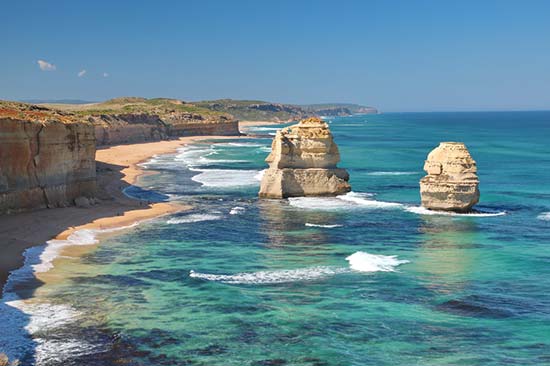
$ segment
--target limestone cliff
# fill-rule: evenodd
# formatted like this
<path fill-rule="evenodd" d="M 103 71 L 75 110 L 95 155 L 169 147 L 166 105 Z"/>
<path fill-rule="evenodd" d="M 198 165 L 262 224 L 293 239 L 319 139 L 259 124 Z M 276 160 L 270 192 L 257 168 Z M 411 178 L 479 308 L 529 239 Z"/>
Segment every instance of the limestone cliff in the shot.
<path fill-rule="evenodd" d="M 420 180 L 420 189 L 422 206 L 434 210 L 465 212 L 469 211 L 479 200 L 480 193 L 478 187 L 479 183 L 477 175 L 477 169 L 476 164 L 465 145 L 460 142 L 443 142 L 431 152 L 430 152 L 425 162 L 424 169 L 427 175 Z"/>
<path fill-rule="evenodd" d="M 94 195 L 96 186 L 95 147 L 94 127 L 89 123 L 80 121 L 69 114 L 54 111 L 41 107 L 26 104 L 0 101 L 0 214 L 40 207 L 55 207 L 73 204 L 75 198 L 82 196 L 90 197 Z"/>
<path fill-rule="evenodd" d="M 163 140 L 172 137 L 203 135 L 239 135 L 238 122 L 233 116 L 218 112 L 214 112 L 179 100 L 162 98 L 149 99 L 134 97 L 123 97 L 114 99 L 101 103 L 96 103 L 81 105 L 70 105 L 56 104 L 50 106 L 71 112 L 87 120 L 94 125 L 98 145 L 105 145 Z"/>
<path fill-rule="evenodd" d="M 278 131 L 272 143 L 272 151 L 266 159 L 269 165 L 262 179 L 259 196 L 266 198 L 281 198 L 297 196 L 325 196 L 336 195 L 348 192 L 351 188 L 348 182 L 349 178 L 347 171 L 336 166 L 340 159 L 339 150 L 333 139 L 327 124 L 317 118 L 310 118 L 301 121 L 297 124 Z"/>

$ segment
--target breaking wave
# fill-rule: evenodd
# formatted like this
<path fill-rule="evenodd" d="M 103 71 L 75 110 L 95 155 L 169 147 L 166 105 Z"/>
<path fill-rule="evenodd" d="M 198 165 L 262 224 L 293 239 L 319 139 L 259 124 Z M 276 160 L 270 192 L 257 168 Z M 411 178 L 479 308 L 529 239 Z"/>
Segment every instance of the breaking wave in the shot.
<path fill-rule="evenodd" d="M 410 262 L 407 260 L 401 260 L 397 259 L 397 256 L 390 256 L 371 254 L 362 251 L 358 251 L 351 255 L 346 258 L 350 265 L 351 269 L 362 272 L 393 272 L 397 266 Z"/>
<path fill-rule="evenodd" d="M 320 266 L 308 268 L 288 270 L 264 271 L 239 273 L 232 275 L 202 273 L 191 270 L 189 274 L 190 278 L 195 278 L 229 284 L 249 284 L 253 285 L 262 284 L 272 284 L 311 281 L 353 271 L 366 272 L 393 272 L 397 266 L 410 262 L 406 260 L 400 260 L 395 256 L 375 255 L 359 251 L 345 258 L 349 263 L 349 268 L 343 267 Z"/>
<path fill-rule="evenodd" d="M 274 284 L 314 280 L 348 271 L 344 268 L 332 267 L 313 267 L 311 268 L 290 270 L 264 271 L 245 273 L 239 273 L 232 275 L 222 275 L 201 273 L 191 270 L 189 276 L 194 278 L 231 284 Z"/>
<path fill-rule="evenodd" d="M 461 213 L 441 211 L 435 211 L 427 209 L 421 206 L 409 206 L 404 209 L 409 212 L 421 215 L 435 215 L 450 216 L 473 217 L 489 217 L 502 216 L 508 214 L 504 211 L 474 210 L 468 213 Z"/>
<path fill-rule="evenodd" d="M 359 208 L 368 209 L 390 209 L 403 207 L 403 205 L 399 203 L 379 201 L 372 199 L 373 194 L 365 193 L 350 192 L 346 194 L 334 197 L 297 197 L 289 198 L 288 200 L 291 206 L 305 209 L 320 210 L 339 210 Z"/>
<path fill-rule="evenodd" d="M 231 209 L 229 213 L 231 215 L 236 215 L 244 213 L 247 210 L 243 207 L 237 206 Z"/>
<path fill-rule="evenodd" d="M 261 179 L 260 174 L 263 172 L 256 170 L 244 170 L 222 169 L 192 169 L 190 170 L 201 172 L 191 178 L 191 179 L 206 187 L 233 187 L 257 185 Z"/>
<path fill-rule="evenodd" d="M 550 221 L 550 212 L 544 212 L 537 216 L 538 219 L 541 220 L 546 221 Z"/>
<path fill-rule="evenodd" d="M 311 227 L 328 228 L 334 228 L 341 227 L 344 225 L 334 224 L 330 225 L 332 224 L 323 225 L 321 224 L 305 223 L 305 226 Z"/>
<path fill-rule="evenodd" d="M 189 215 L 177 217 L 172 218 L 166 221 L 167 224 L 178 224 L 193 223 L 205 221 L 209 221 L 218 220 L 222 218 L 222 216 L 220 215 L 208 214 L 189 214 Z"/>

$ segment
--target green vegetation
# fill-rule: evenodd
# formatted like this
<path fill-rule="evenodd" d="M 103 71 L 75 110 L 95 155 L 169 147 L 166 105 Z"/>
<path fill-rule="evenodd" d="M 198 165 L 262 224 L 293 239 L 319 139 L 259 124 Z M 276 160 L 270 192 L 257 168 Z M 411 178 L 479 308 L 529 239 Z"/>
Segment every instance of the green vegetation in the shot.
<path fill-rule="evenodd" d="M 136 114 L 145 113 L 163 115 L 176 112 L 193 113 L 200 114 L 206 116 L 218 116 L 224 113 L 215 111 L 192 104 L 186 103 L 177 99 L 161 98 L 157 98 L 149 99 L 137 97 L 120 97 L 100 103 L 96 103 L 80 105 L 63 105 L 65 104 L 45 105 L 49 107 L 71 112 L 79 116 L 96 115 L 121 114 Z"/>
<path fill-rule="evenodd" d="M 274 121 L 272 122 L 298 120 L 312 115 L 300 107 L 287 104 L 272 103 L 263 101 L 253 100 L 243 100 L 221 99 L 219 100 L 192 102 L 196 105 L 214 111 L 228 113 L 240 120 L 259 121 Z"/>
<path fill-rule="evenodd" d="M 342 103 L 326 103 L 322 104 L 318 104 L 302 105 L 301 107 L 310 112 L 321 115 L 334 116 L 338 116 L 358 114 L 375 113 L 379 113 L 375 108 L 356 104 Z"/>

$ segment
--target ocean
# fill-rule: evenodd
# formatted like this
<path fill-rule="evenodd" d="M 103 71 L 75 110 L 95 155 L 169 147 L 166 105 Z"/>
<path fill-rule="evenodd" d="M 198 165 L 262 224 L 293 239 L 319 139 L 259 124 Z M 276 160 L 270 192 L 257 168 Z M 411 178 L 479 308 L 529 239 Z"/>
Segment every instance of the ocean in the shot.
<path fill-rule="evenodd" d="M 257 192 L 272 138 L 279 125 L 249 127 L 258 138 L 214 141 L 182 147 L 177 153 L 155 157 L 142 165 L 158 174 L 144 176 L 126 194 L 154 200 L 173 200 L 192 205 L 194 209 L 143 223 L 102 237 L 96 232 L 80 232 L 58 245 L 102 243 L 80 257 L 66 258 L 54 267 L 52 261 L 59 249 L 56 245 L 27 252 L 27 265 L 10 277 L 0 312 L 0 343 L 27 365 L 301 365 L 305 366 L 368 365 L 550 365 L 550 112 L 465 112 L 461 113 L 395 113 L 327 118 L 342 157 L 339 166 L 349 169 L 352 193 L 332 198 L 294 198 L 283 200 L 258 200 Z M 425 157 L 442 141 L 463 141 L 478 164 L 481 198 L 476 214 L 439 214 L 419 208 L 419 182 Z M 59 279 L 35 289 L 33 277 L 35 271 L 50 271 Z M 32 298 L 21 301 L 18 296 L 32 288 Z"/>

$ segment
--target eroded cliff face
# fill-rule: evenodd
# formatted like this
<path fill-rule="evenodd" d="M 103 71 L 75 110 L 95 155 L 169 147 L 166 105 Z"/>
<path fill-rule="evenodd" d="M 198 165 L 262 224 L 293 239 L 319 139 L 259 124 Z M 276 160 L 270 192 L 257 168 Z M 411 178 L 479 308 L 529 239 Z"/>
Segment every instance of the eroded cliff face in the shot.
<path fill-rule="evenodd" d="M 239 135 L 238 122 L 233 116 L 218 112 L 214 112 L 179 100 L 162 98 L 149 99 L 134 97 L 124 97 L 110 100 L 105 102 L 82 105 L 54 105 L 54 107 L 72 112 L 88 121 L 94 125 L 98 145 L 109 145 L 125 143 L 133 143 L 164 140 L 173 137 L 204 135 Z"/>
<path fill-rule="evenodd" d="M 262 179 L 259 196 L 266 198 L 280 198 L 300 196 L 326 196 L 337 195 L 349 192 L 351 188 L 348 182 L 349 178 L 347 171 L 336 166 L 340 159 L 338 148 L 334 141 L 327 124 L 317 118 L 310 118 L 301 121 L 297 124 L 278 131 L 272 143 L 272 151 L 266 159 L 269 165 Z"/>
<path fill-rule="evenodd" d="M 420 190 L 422 206 L 432 210 L 437 210 L 461 212 L 468 212 L 479 201 L 480 193 L 478 187 L 479 183 L 476 164 L 465 145 L 460 142 L 442 142 L 439 146 L 430 152 L 425 162 L 424 169 L 427 175 L 420 180 Z"/>
<path fill-rule="evenodd" d="M 0 102 L 0 214 L 42 207 L 57 207 L 71 205 L 78 196 L 91 197 L 95 194 L 96 186 L 95 145 L 94 127 L 89 123 L 76 121 L 69 115 L 30 105 L 8 102 Z"/>

